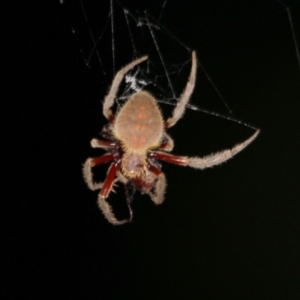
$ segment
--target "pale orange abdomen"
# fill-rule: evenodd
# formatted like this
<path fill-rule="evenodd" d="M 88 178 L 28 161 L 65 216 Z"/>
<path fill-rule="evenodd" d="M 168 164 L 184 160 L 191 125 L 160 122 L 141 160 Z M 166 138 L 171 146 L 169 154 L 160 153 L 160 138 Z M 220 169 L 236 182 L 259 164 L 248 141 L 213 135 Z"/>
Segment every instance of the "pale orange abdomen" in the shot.
<path fill-rule="evenodd" d="M 143 152 L 148 149 L 159 145 L 164 129 L 164 125 L 161 113 L 154 98 L 147 92 L 142 91 L 134 94 L 130 98 L 123 106 L 118 113 L 115 120 L 114 129 L 114 133 L 117 139 L 121 140 L 125 148 L 133 152 Z"/>

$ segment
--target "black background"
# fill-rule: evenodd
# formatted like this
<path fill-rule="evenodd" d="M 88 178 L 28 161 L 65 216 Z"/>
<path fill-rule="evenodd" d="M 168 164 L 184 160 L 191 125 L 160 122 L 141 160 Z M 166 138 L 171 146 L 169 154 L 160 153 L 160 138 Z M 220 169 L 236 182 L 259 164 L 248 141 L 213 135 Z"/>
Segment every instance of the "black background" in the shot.
<path fill-rule="evenodd" d="M 286 9 L 276 1 L 169 1 L 164 9 L 162 23 L 188 45 L 197 50 L 198 56 L 233 111 L 235 116 L 260 128 L 262 132 L 256 141 L 230 162 L 210 170 L 200 171 L 168 165 L 163 166 L 168 182 L 165 204 L 155 207 L 146 196 L 137 195 L 133 205 L 135 216 L 133 224 L 116 227 L 108 224 L 96 206 L 96 193 L 90 192 L 82 180 L 81 165 L 90 154 L 89 140 L 97 134 L 105 122 L 101 112 L 101 102 L 111 81 L 111 75 L 104 76 L 97 67 L 87 68 L 69 24 L 69 9 L 56 1 L 10 1 L 4 12 L 6 16 L 1 52 L 2 90 L 1 108 L 2 130 L 2 176 L 1 217 L 2 247 L 5 251 L 1 265 L 2 277 L 0 293 L 2 299 L 32 298 L 101 299 L 300 299 L 300 248 L 299 149 L 300 70 Z M 251 135 L 253 131 L 244 126 L 194 111 L 188 111 L 185 117 L 170 132 L 176 142 L 175 153 L 189 155 L 202 155 L 230 147 Z M 221 103 L 213 89 L 206 87 L 203 78 L 203 86 L 199 81 L 191 102 L 201 106 L 203 101 Z M 290 7 L 298 40 L 300 39 L 300 7 L 297 1 L 289 1 Z M 143 1 L 143 6 L 156 10 L 155 6 L 161 7 L 162 1 Z M 129 9 L 140 9 L 141 1 L 132 1 Z M 85 3 L 100 7 L 99 0 Z M 215 103 L 210 109 L 219 109 Z M 132 60 L 124 56 L 124 62 Z"/>

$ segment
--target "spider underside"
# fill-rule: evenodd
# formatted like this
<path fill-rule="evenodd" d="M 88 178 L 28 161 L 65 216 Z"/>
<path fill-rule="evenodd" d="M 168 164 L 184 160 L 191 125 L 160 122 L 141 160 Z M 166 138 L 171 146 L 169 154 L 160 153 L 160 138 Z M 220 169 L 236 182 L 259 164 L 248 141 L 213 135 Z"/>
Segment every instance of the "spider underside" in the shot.
<path fill-rule="evenodd" d="M 232 148 L 200 158 L 174 155 L 169 153 L 173 148 L 173 140 L 165 131 L 177 123 L 183 115 L 195 85 L 197 61 L 195 50 L 192 54 L 192 66 L 186 86 L 177 103 L 170 118 L 164 121 L 160 110 L 154 97 L 145 91 L 138 91 L 131 96 L 114 116 L 111 109 L 117 96 L 119 86 L 128 71 L 149 58 L 145 56 L 135 60 L 119 70 L 113 80 L 110 90 L 103 103 L 103 113 L 109 123 L 103 127 L 101 134 L 103 139 L 92 139 L 91 144 L 92 148 L 101 148 L 107 151 L 104 155 L 87 159 L 83 167 L 83 173 L 85 181 L 91 190 L 100 190 L 98 197 L 98 205 L 107 220 L 114 225 L 120 225 L 131 221 L 133 216 L 130 204 L 131 198 L 130 185 L 144 194 L 148 194 L 155 204 L 163 203 L 166 184 L 166 180 L 158 160 L 182 166 L 187 166 L 199 169 L 204 169 L 218 165 L 228 160 L 246 147 L 257 137 L 259 130 L 246 140 Z M 125 193 L 130 214 L 128 219 L 118 220 L 115 216 L 111 207 L 106 200 L 117 181 L 125 185 Z M 93 181 L 92 167 L 105 163 L 110 163 L 105 180 L 97 183 Z"/>

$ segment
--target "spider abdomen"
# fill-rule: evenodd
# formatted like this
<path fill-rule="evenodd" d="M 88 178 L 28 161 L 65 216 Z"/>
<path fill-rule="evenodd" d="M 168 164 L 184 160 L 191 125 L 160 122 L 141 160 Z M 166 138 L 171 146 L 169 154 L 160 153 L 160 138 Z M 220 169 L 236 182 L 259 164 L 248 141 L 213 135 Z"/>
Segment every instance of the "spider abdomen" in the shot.
<path fill-rule="evenodd" d="M 126 151 L 133 152 L 143 152 L 151 148 L 158 146 L 162 137 L 164 128 L 163 118 L 154 98 L 147 92 L 142 91 L 133 94 L 120 110 L 116 117 L 114 127 L 114 133 L 117 139 L 121 141 Z"/>

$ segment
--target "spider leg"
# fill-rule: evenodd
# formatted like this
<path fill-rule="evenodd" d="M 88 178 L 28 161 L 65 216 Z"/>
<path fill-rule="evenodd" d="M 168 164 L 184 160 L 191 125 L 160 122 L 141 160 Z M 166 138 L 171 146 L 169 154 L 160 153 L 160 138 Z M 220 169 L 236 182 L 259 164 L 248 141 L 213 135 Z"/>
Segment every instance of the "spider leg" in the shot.
<path fill-rule="evenodd" d="M 154 189 L 154 193 L 149 192 L 151 199 L 156 205 L 162 204 L 164 200 L 164 196 L 166 188 L 166 182 L 165 175 L 162 173 L 161 173 L 158 178 L 158 180 L 155 185 Z"/>
<path fill-rule="evenodd" d="M 93 138 L 90 143 L 92 148 L 99 148 L 106 149 L 110 149 L 115 147 L 115 143 L 113 142 L 102 140 L 98 140 L 100 139 Z"/>
<path fill-rule="evenodd" d="M 230 149 L 224 150 L 220 152 L 206 156 L 202 158 L 198 157 L 193 157 L 179 156 L 173 155 L 166 153 L 153 151 L 150 156 L 150 157 L 170 163 L 182 166 L 189 166 L 194 168 L 201 169 L 209 168 L 222 163 L 230 159 L 245 148 L 256 138 L 259 133 L 258 129 L 252 136 L 243 142 L 239 144 Z"/>
<path fill-rule="evenodd" d="M 172 151 L 172 150 L 174 146 L 174 142 L 172 138 L 165 132 L 164 131 L 163 139 L 162 143 L 159 145 L 158 149 L 160 149 L 166 151 Z"/>
<path fill-rule="evenodd" d="M 172 117 L 171 117 L 166 121 L 165 128 L 169 128 L 176 124 L 177 121 L 182 117 L 184 113 L 186 108 L 186 104 L 187 104 L 194 89 L 196 77 L 197 60 L 196 53 L 194 50 L 192 53 L 192 65 L 190 75 L 187 83 L 185 88 L 183 92 L 178 100 L 177 104 L 174 109 L 173 112 Z"/>
<path fill-rule="evenodd" d="M 166 179 L 164 174 L 162 171 L 151 164 L 150 164 L 148 160 L 148 170 L 152 173 L 158 177 L 157 181 L 154 187 L 154 192 L 148 192 L 149 195 L 152 201 L 157 205 L 162 204 L 164 200 L 164 196 L 166 188 Z"/>
<path fill-rule="evenodd" d="M 112 106 L 116 97 L 119 87 L 119 86 L 123 79 L 126 73 L 135 66 L 146 60 L 149 56 L 144 56 L 140 58 L 139 58 L 128 64 L 118 71 L 113 80 L 111 87 L 107 96 L 105 97 L 103 105 L 103 113 L 105 117 L 109 120 L 113 119 L 113 115 L 111 110 L 110 109 Z"/>
<path fill-rule="evenodd" d="M 84 164 L 83 167 L 83 176 L 86 183 L 89 188 L 90 189 L 94 191 L 95 190 L 101 189 L 103 183 L 100 182 L 98 183 L 93 182 L 92 166 L 93 167 L 97 165 L 106 163 L 112 161 L 114 157 L 113 156 L 111 153 L 108 153 L 101 156 L 93 158 L 88 158 Z"/>
<path fill-rule="evenodd" d="M 132 215 L 131 208 L 130 211 L 130 218 L 122 221 L 116 219 L 111 207 L 106 200 L 106 199 L 109 195 L 109 194 L 112 189 L 114 182 L 115 177 L 118 170 L 119 166 L 120 163 L 112 163 L 107 173 L 106 179 L 103 183 L 101 190 L 98 197 L 98 205 L 106 219 L 112 224 L 117 225 L 121 225 L 127 223 L 131 221 Z"/>
<path fill-rule="evenodd" d="M 131 207 L 131 203 L 133 198 L 134 192 L 135 194 L 135 189 L 132 184 L 121 172 L 117 172 L 117 176 L 119 181 L 123 183 L 124 185 L 126 200 L 130 216 L 130 218 L 128 219 L 132 220 L 133 214 Z"/>
<path fill-rule="evenodd" d="M 133 217 L 133 213 L 131 207 L 131 203 L 133 199 L 133 196 L 135 192 L 135 189 L 133 185 L 129 182 L 128 183 L 124 185 L 125 190 L 126 200 L 129 212 L 130 218 L 129 216 L 129 221 L 131 221 Z"/>

